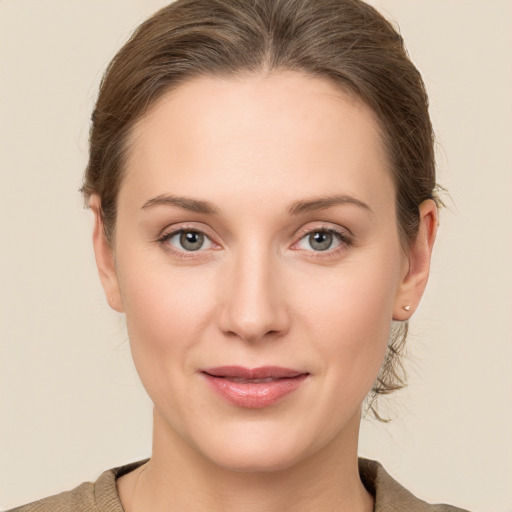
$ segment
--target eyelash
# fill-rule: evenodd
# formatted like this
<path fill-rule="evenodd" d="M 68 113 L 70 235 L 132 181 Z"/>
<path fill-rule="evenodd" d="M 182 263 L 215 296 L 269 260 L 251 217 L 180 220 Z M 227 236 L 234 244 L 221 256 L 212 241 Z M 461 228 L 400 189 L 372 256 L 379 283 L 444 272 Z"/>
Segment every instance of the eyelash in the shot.
<path fill-rule="evenodd" d="M 309 236 L 315 233 L 323 233 L 332 234 L 339 241 L 339 245 L 333 249 L 329 249 L 322 251 L 308 250 L 309 256 L 315 258 L 328 258 L 335 257 L 350 247 L 354 244 L 352 236 L 341 230 L 339 230 L 331 226 L 318 226 L 320 227 L 308 228 L 299 233 L 299 238 L 295 245 Z"/>
<path fill-rule="evenodd" d="M 207 239 L 214 245 L 217 245 L 212 241 L 211 237 L 202 230 L 192 226 L 183 226 L 178 229 L 175 229 L 169 232 L 164 232 L 157 240 L 158 243 L 165 245 L 165 249 L 173 254 L 173 256 L 183 259 L 197 257 L 198 253 L 205 252 L 200 249 L 196 251 L 192 251 L 182 250 L 177 249 L 167 242 L 175 236 L 185 232 L 192 232 L 201 234 Z"/>
<path fill-rule="evenodd" d="M 327 258 L 336 256 L 354 244 L 352 236 L 331 226 L 319 226 L 321 227 L 309 228 L 299 233 L 298 241 L 293 244 L 295 245 L 309 236 L 315 233 L 326 233 L 331 234 L 341 243 L 333 249 L 328 249 L 324 251 L 304 250 L 309 253 L 309 257 L 320 258 Z M 178 250 L 168 243 L 173 237 L 184 232 L 192 232 L 201 234 L 211 242 L 214 246 L 216 245 L 212 240 L 210 236 L 200 229 L 190 226 L 183 226 L 178 229 L 173 230 L 170 232 L 165 232 L 156 240 L 159 244 L 166 245 L 165 249 L 170 252 L 176 257 L 184 259 L 195 257 L 205 251 L 200 249 L 196 251 Z"/>

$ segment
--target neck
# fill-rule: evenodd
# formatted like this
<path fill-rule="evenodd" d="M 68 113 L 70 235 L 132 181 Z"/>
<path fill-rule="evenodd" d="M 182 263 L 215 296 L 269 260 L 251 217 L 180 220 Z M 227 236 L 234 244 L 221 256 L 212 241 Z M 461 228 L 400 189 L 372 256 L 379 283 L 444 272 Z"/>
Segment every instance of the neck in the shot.
<path fill-rule="evenodd" d="M 137 510 L 210 512 L 223 511 L 269 512 L 291 510 L 298 512 L 316 510 L 366 512 L 373 510 L 373 500 L 362 484 L 358 473 L 357 448 L 359 428 L 359 415 L 330 443 L 314 454 L 283 469 L 271 471 L 235 471 L 221 467 L 197 452 L 166 425 L 156 411 L 154 425 L 153 456 L 147 464 L 120 479 L 117 486 L 125 512 L 132 512 Z"/>

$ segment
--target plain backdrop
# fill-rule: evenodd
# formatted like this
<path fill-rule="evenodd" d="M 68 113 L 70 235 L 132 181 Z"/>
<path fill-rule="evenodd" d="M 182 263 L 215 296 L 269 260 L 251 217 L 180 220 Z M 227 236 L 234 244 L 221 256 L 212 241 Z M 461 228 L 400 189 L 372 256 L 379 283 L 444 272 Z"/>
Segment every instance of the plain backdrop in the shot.
<path fill-rule="evenodd" d="M 83 209 L 78 191 L 86 162 L 89 118 L 101 75 L 109 60 L 138 23 L 166 2 L 159 0 L 0 0 L 0 509 L 28 502 L 97 478 L 102 470 L 150 455 L 151 407 L 133 370 L 122 317 L 107 308 L 96 273 L 90 240 L 92 215 Z M 423 73 L 430 94 L 432 115 L 438 137 L 439 181 L 449 189 L 429 285 L 423 304 L 412 320 L 408 360 L 409 388 L 388 400 L 385 409 L 395 419 L 389 424 L 363 421 L 360 453 L 380 460 L 395 478 L 425 500 L 450 503 L 481 512 L 512 512 L 512 8 L 511 0 L 376 0 L 372 3 L 400 26 L 413 60 Z"/>

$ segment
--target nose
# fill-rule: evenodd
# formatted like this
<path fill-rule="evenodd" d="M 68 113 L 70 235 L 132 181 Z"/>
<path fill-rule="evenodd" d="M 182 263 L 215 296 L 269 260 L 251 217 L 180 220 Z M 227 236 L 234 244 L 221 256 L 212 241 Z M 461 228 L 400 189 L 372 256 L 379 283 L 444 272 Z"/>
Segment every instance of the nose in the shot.
<path fill-rule="evenodd" d="M 219 313 L 219 326 L 224 334 L 236 337 L 248 342 L 255 342 L 260 340 L 280 337 L 288 331 L 290 326 L 290 316 L 285 297 L 285 291 L 282 268 L 265 250 L 249 250 L 238 256 L 231 262 L 227 278 L 221 283 L 222 291 L 221 309 Z"/>

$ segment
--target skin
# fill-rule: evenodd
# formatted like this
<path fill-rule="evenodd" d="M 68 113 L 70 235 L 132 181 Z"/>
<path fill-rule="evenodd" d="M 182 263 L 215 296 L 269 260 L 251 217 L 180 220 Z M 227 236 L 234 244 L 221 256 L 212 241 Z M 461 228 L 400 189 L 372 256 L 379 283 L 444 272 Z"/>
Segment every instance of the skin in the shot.
<path fill-rule="evenodd" d="M 124 510 L 209 510 L 279 511 L 326 510 L 372 511 L 373 501 L 360 482 L 357 467 L 357 448 L 361 405 L 375 380 L 384 357 L 392 319 L 406 320 L 417 306 L 426 285 L 437 222 L 437 208 L 431 200 L 421 204 L 419 235 L 406 252 L 400 242 L 395 213 L 395 189 L 374 114 L 364 103 L 329 82 L 293 71 L 233 78 L 199 77 L 166 94 L 137 122 L 130 141 L 126 171 L 120 192 L 115 237 L 111 245 L 104 237 L 97 196 L 90 198 L 95 218 L 94 244 L 100 276 L 111 307 L 125 313 L 132 353 L 142 381 L 155 406 L 153 454 L 149 463 L 117 481 Z M 235 406 L 216 394 L 205 381 L 200 369 L 234 364 L 250 368 L 273 365 L 296 369 L 309 374 L 300 388 L 272 406 L 256 410 Z M 181 229 L 193 229 L 207 235 L 202 249 L 187 252 L 173 233 Z M 319 251 L 308 235 L 333 229 L 339 231 L 328 250 Z M 190 211 L 183 198 L 210 202 L 217 213 Z M 311 205 L 291 214 L 290 206 L 334 197 L 345 201 Z M 160 201 L 171 195 L 181 201 Z"/>

